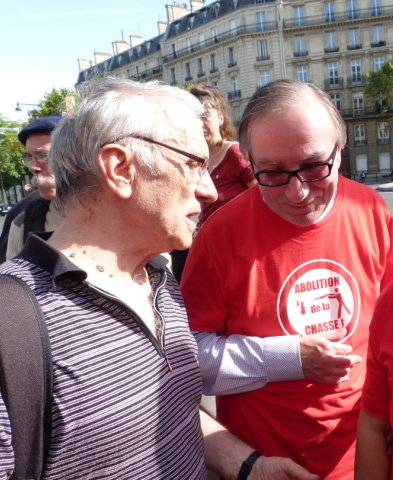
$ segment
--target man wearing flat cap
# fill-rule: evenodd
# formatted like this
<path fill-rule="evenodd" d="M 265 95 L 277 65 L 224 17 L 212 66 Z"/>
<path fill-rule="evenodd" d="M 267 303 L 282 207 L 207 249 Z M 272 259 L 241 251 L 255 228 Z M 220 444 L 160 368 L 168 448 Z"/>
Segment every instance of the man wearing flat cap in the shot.
<path fill-rule="evenodd" d="M 20 252 L 30 231 L 51 231 L 56 229 L 62 221 L 63 216 L 59 213 L 56 203 L 56 193 L 54 177 L 48 166 L 48 157 L 52 132 L 60 120 L 61 116 L 50 116 L 37 119 L 32 122 L 21 130 L 18 135 L 19 141 L 25 146 L 24 161 L 33 176 L 31 184 L 38 189 L 20 201 L 9 213 L 5 222 L 0 240 L 0 261 L 11 258 Z"/>

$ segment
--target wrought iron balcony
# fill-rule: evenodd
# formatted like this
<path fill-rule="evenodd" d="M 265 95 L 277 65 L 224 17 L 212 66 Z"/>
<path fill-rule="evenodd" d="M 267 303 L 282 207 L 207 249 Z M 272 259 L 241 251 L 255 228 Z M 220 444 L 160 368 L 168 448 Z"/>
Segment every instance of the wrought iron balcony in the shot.
<path fill-rule="evenodd" d="M 239 98 L 241 98 L 241 91 L 239 90 L 234 90 L 230 92 L 228 92 L 228 100 L 233 100 Z"/>

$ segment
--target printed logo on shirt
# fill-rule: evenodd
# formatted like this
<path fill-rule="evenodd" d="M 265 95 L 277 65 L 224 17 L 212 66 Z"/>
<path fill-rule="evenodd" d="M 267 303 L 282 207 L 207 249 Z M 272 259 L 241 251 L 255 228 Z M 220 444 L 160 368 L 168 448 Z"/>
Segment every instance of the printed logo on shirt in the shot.
<path fill-rule="evenodd" d="M 352 274 L 344 267 L 338 263 L 328 260 L 319 259 L 308 262 L 295 269 L 286 279 L 279 293 L 277 308 L 279 321 L 283 329 L 288 335 L 299 334 L 303 336 L 318 333 L 329 333 L 344 327 L 348 330 L 345 339 L 352 335 L 357 325 L 360 309 L 360 299 L 359 288 Z"/>

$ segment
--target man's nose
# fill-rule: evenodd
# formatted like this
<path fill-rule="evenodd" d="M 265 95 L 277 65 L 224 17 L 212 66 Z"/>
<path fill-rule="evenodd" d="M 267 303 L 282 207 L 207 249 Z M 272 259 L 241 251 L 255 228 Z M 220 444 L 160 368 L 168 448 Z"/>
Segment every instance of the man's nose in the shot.
<path fill-rule="evenodd" d="M 216 189 L 210 176 L 207 170 L 197 185 L 196 191 L 196 195 L 201 202 L 208 203 L 212 203 L 216 201 L 218 197 Z"/>
<path fill-rule="evenodd" d="M 301 182 L 298 177 L 292 176 L 289 183 L 285 187 L 285 193 L 288 199 L 293 202 L 300 202 L 305 199 L 309 192 L 309 185 L 305 182 Z"/>

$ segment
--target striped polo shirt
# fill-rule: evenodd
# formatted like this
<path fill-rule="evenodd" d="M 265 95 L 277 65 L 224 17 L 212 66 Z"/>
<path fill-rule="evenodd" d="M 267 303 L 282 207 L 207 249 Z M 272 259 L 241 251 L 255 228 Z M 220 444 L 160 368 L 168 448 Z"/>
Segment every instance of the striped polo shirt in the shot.
<path fill-rule="evenodd" d="M 36 235 L 31 234 L 20 256 L 1 265 L 0 272 L 15 275 L 26 281 L 34 292 L 45 316 L 52 350 L 54 383 L 53 389 L 52 428 L 50 448 L 42 479 L 207 479 L 203 456 L 203 440 L 200 428 L 198 409 L 201 395 L 201 378 L 196 359 L 197 348 L 189 329 L 183 301 L 175 279 L 165 267 L 165 261 L 158 256 L 146 265 L 154 295 L 154 307 L 161 324 L 160 335 L 156 338 L 135 312 L 117 298 L 88 284 L 86 273 Z M 7 479 L 13 468 L 12 434 L 5 406 L 0 397 L 0 479 Z M 15 299 L 15 321 L 17 321 L 17 299 Z"/>

